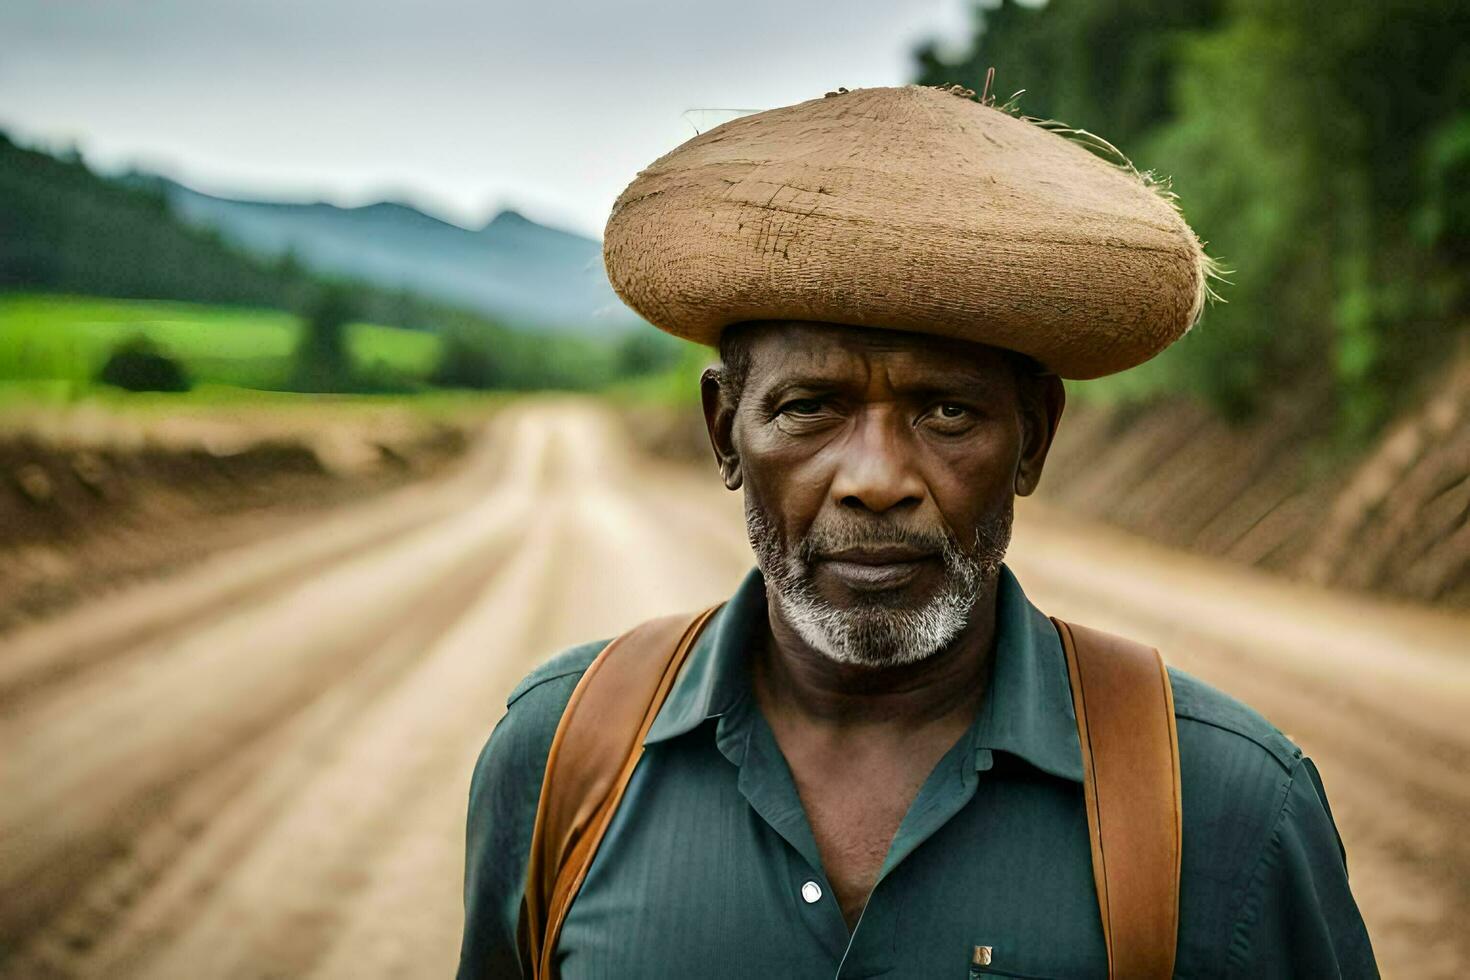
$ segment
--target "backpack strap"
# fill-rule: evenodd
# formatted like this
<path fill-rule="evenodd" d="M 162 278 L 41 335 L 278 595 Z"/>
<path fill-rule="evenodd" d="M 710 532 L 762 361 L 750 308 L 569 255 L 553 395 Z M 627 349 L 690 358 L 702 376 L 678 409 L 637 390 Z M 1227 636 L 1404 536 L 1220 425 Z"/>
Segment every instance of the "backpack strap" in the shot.
<path fill-rule="evenodd" d="M 1178 750 L 1171 687 L 1158 651 L 1125 639 L 1053 618 L 1065 650 L 1082 752 L 1084 789 L 1095 883 L 1112 979 L 1163 980 L 1172 974 L 1177 933 L 1181 830 Z M 720 604 L 698 613 L 664 617 L 638 625 L 609 643 L 584 673 L 566 707 L 551 746 L 536 817 L 518 935 L 522 961 L 534 980 L 555 978 L 554 951 L 564 921 L 642 753 L 642 743 L 698 635 Z"/>
<path fill-rule="evenodd" d="M 582 882 L 641 755 L 644 740 L 698 634 L 721 603 L 697 614 L 668 616 L 642 623 L 611 641 L 592 662 L 577 684 L 565 709 L 550 748 L 533 831 L 526 886 L 517 934 L 523 963 L 537 980 L 554 977 L 553 955 L 565 916 Z"/>
<path fill-rule="evenodd" d="M 1085 798 L 1095 883 L 1109 962 L 1109 976 L 1115 978 L 1165 978 L 1172 977 L 1177 939 L 1182 825 L 1178 747 L 1171 684 L 1159 651 L 1117 636 L 1053 618 L 1065 650 L 1082 753 Z"/>

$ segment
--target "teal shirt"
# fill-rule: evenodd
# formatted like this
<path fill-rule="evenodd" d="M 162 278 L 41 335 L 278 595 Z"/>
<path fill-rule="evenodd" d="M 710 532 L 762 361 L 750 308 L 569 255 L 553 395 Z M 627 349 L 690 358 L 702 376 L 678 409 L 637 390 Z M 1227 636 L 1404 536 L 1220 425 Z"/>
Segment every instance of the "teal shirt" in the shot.
<path fill-rule="evenodd" d="M 645 752 L 566 920 L 556 954 L 563 978 L 742 977 L 975 977 L 1090 978 L 1108 975 L 1083 802 L 1081 762 L 1064 656 L 1056 630 L 1005 568 L 1001 571 L 991 685 L 973 724 L 932 770 L 901 824 L 861 918 L 850 935 L 829 884 L 789 769 L 749 687 L 747 653 L 767 614 L 763 576 L 754 568 L 705 629 L 645 740 Z M 1368 936 L 1348 886 L 1345 858 L 1316 769 L 1294 744 L 1250 708 L 1171 668 L 1180 749 L 1184 837 L 1177 977 L 1375 977 L 1377 973 Z M 470 791 L 461 978 L 521 976 L 515 937 L 537 802 L 550 742 L 572 690 L 606 639 L 568 649 L 531 673 L 514 690 L 478 761 Z M 976 945 L 994 947 L 988 973 L 969 966 Z"/>

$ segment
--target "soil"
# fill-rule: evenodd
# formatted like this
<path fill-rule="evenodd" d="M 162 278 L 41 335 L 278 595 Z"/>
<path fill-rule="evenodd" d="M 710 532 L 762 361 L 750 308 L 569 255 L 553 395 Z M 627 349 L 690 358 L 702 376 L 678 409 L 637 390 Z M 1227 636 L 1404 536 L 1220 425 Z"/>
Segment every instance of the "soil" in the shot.
<path fill-rule="evenodd" d="M 613 416 L 594 402 L 536 399 L 505 408 L 457 466 L 374 497 L 320 510 L 311 518 L 5 636 L 0 670 L 0 975 L 19 977 L 428 977 L 453 973 L 461 927 L 464 817 L 470 770 L 514 683 L 538 662 L 571 644 L 610 636 L 640 620 L 725 599 L 752 564 L 738 495 L 724 491 L 712 467 L 658 461 L 635 451 Z M 1254 569 L 1182 554 L 1025 502 L 1009 558 L 1030 598 L 1046 611 L 1159 644 L 1170 660 L 1258 706 L 1318 761 L 1346 847 L 1355 890 L 1387 977 L 1459 977 L 1470 963 L 1470 850 L 1462 829 L 1470 804 L 1470 660 L 1464 647 L 1470 619 L 1283 581 Z"/>
<path fill-rule="evenodd" d="M 1407 411 L 1361 454 L 1334 453 L 1325 402 L 1310 391 L 1293 392 L 1250 422 L 1232 426 L 1197 403 L 1178 398 L 1148 407 L 1111 408 L 1083 402 L 1068 407 L 1039 492 L 1064 510 L 1117 525 L 1174 547 L 1265 568 L 1306 581 L 1470 610 L 1470 352 L 1451 359 Z"/>
<path fill-rule="evenodd" d="M 149 425 L 111 419 L 107 426 L 69 425 L 41 428 L 12 424 L 0 430 L 0 635 L 16 626 L 259 537 L 278 534 L 326 509 L 437 473 L 461 455 L 467 438 L 462 427 L 448 422 L 416 422 L 376 431 L 369 421 L 330 420 L 312 434 L 269 426 L 172 426 L 164 433 Z"/>

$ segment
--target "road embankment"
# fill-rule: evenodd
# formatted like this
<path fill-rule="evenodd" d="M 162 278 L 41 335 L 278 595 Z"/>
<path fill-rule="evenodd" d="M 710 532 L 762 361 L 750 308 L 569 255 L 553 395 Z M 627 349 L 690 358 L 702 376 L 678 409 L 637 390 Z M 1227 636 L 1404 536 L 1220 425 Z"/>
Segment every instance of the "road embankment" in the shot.
<path fill-rule="evenodd" d="M 343 409 L 208 410 L 155 416 L 83 406 L 73 409 L 9 413 L 0 420 L 0 631 L 227 547 L 279 531 L 330 506 L 433 475 L 459 458 L 484 412 L 429 414 L 390 406 Z"/>

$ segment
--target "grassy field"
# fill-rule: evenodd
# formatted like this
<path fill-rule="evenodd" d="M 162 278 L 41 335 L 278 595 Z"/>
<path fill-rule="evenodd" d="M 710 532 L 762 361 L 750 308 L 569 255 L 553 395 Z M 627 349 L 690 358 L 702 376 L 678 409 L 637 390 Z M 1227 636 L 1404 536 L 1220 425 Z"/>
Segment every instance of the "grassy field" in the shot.
<path fill-rule="evenodd" d="M 204 388 L 279 389 L 285 384 L 299 328 L 298 318 L 277 310 L 237 308 L 186 303 L 29 294 L 0 295 L 0 385 L 39 394 L 90 388 L 98 370 L 116 344 L 142 333 L 184 365 L 191 378 Z M 421 381 L 432 370 L 439 353 L 440 339 L 432 334 L 371 324 L 353 324 L 349 329 L 349 344 L 355 362 L 367 372 Z"/>

